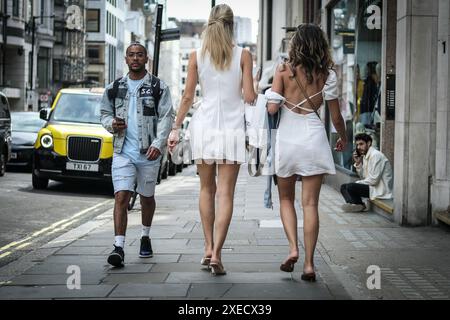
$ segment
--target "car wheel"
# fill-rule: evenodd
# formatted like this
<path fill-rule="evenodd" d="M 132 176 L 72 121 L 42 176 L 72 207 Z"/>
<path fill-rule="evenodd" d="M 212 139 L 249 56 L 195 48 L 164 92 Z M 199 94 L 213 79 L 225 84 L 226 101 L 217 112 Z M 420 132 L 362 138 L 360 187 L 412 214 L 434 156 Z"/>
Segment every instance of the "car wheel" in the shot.
<path fill-rule="evenodd" d="M 38 177 L 35 173 L 34 167 L 33 165 L 32 172 L 32 185 L 34 189 L 42 190 L 47 188 L 48 187 L 49 179 L 47 178 L 42 178 Z"/>
<path fill-rule="evenodd" d="M 6 157 L 4 153 L 1 153 L 0 156 L 0 176 L 4 176 L 6 171 Z"/>

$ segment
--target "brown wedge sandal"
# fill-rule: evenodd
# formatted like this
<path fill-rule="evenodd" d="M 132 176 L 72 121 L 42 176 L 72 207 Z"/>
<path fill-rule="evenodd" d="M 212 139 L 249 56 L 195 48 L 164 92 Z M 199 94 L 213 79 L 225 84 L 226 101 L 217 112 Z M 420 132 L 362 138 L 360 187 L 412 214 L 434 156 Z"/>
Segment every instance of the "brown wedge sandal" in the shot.
<path fill-rule="evenodd" d="M 315 282 L 316 280 L 316 276 L 315 272 L 310 272 L 312 273 L 303 273 L 301 277 L 301 280 L 312 282 Z"/>
<path fill-rule="evenodd" d="M 286 272 L 293 272 L 295 263 L 299 260 L 294 258 L 290 258 L 280 265 L 280 270 Z"/>

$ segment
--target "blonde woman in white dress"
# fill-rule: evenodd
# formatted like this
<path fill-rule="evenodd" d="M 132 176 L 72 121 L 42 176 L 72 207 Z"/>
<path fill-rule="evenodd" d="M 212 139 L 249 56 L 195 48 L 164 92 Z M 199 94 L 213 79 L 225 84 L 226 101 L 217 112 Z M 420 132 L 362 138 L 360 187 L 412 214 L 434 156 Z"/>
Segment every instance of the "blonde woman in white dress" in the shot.
<path fill-rule="evenodd" d="M 325 174 L 335 174 L 335 167 L 324 125 L 319 116 L 318 111 L 326 99 L 332 122 L 340 137 L 336 143 L 335 150 L 342 151 L 346 146 L 345 124 L 340 112 L 336 83 L 336 72 L 332 70 L 333 64 L 326 38 L 322 30 L 318 26 L 311 24 L 302 24 L 297 29 L 290 43 L 289 56 L 288 62 L 280 66 L 275 74 L 271 90 L 265 94 L 269 100 L 268 107 L 269 113 L 274 114 L 281 108 L 281 117 L 276 136 L 275 155 L 275 172 L 277 176 L 280 202 L 280 214 L 289 243 L 290 250 L 287 259 L 281 264 L 280 269 L 287 272 L 292 272 L 299 256 L 297 229 L 297 217 L 294 205 L 295 195 L 295 187 L 298 176 L 302 176 L 302 206 L 303 210 L 305 258 L 301 280 L 314 281 L 316 280 L 313 258 L 319 230 L 318 202 L 322 182 Z"/>
<path fill-rule="evenodd" d="M 230 7 L 222 3 L 212 8 L 207 26 L 205 30 L 202 47 L 190 55 L 186 85 L 174 126 L 168 140 L 169 150 L 173 149 L 179 140 L 178 131 L 193 102 L 197 82 L 199 80 L 203 96 L 201 104 L 194 114 L 189 126 L 192 157 L 197 165 L 200 182 L 200 191 L 199 208 L 205 240 L 205 250 L 201 265 L 210 267 L 213 274 L 222 275 L 226 273 L 222 260 L 221 253 L 232 217 L 235 187 L 240 166 L 245 160 L 245 137 L 244 102 L 251 103 L 256 99 L 252 76 L 253 60 L 250 52 L 233 44 L 233 13 Z M 215 208 L 216 195 L 218 208 Z"/>

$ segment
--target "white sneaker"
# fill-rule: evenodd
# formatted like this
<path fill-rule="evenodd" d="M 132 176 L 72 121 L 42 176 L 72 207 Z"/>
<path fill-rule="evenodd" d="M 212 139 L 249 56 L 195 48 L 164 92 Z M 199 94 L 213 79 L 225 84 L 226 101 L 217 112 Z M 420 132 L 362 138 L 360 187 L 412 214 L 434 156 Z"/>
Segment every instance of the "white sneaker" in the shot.
<path fill-rule="evenodd" d="M 361 212 L 365 210 L 366 209 L 365 205 L 361 204 L 355 204 L 347 203 L 343 205 L 341 207 L 344 212 Z"/>

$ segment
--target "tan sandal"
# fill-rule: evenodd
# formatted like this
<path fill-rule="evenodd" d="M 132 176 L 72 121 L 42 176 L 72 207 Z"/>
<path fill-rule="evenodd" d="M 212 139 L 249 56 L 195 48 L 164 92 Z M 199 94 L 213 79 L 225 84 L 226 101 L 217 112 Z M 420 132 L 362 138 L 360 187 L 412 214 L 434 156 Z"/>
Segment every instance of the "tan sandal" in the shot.
<path fill-rule="evenodd" d="M 209 270 L 210 268 L 210 264 L 211 258 L 209 257 L 203 257 L 200 262 L 202 266 L 206 266 Z"/>
<path fill-rule="evenodd" d="M 210 265 L 212 275 L 225 275 L 226 273 L 226 272 L 221 262 L 217 261 L 219 262 L 210 262 L 209 267 Z"/>

